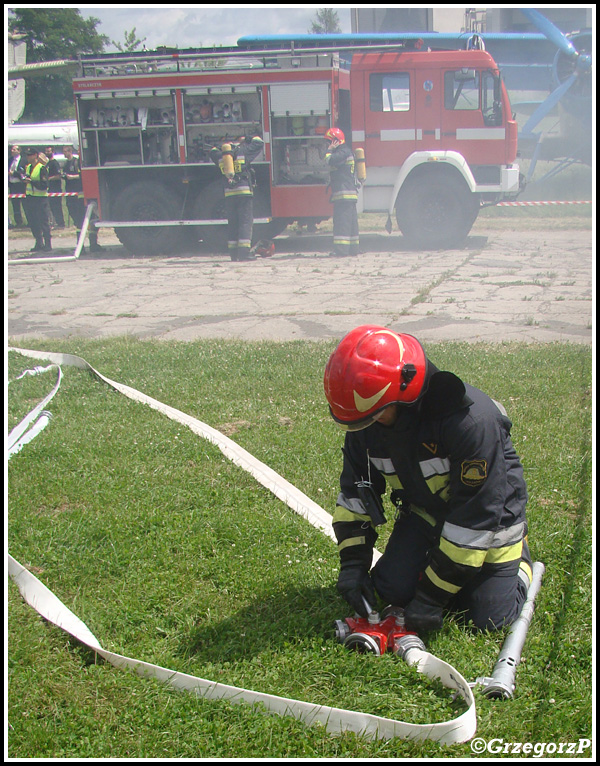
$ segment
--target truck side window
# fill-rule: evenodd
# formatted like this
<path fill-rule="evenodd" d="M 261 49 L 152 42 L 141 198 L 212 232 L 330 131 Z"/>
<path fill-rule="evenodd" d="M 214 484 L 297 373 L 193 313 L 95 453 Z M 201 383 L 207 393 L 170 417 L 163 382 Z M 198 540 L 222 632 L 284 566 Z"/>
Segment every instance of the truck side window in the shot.
<path fill-rule="evenodd" d="M 473 69 L 463 68 L 459 70 L 445 72 L 444 77 L 444 107 L 449 110 L 479 110 L 479 85 L 480 77 L 479 72 Z"/>
<path fill-rule="evenodd" d="M 498 125 L 502 125 L 502 110 L 501 87 L 501 80 L 499 75 L 489 71 L 482 73 L 482 107 L 484 123 L 491 126 Z"/>
<path fill-rule="evenodd" d="M 398 112 L 410 110 L 410 79 L 408 73 L 376 73 L 370 75 L 369 85 L 370 93 L 370 110 L 377 112 Z"/>

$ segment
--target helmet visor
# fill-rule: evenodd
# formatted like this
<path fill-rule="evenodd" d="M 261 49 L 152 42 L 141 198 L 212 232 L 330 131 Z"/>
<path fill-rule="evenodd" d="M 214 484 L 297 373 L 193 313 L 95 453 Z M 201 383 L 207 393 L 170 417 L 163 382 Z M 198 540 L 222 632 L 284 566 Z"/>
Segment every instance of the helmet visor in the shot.
<path fill-rule="evenodd" d="M 379 420 L 381 414 L 389 405 L 386 406 L 369 415 L 364 418 L 352 421 L 343 421 L 337 418 L 333 413 L 330 406 L 330 413 L 333 419 L 340 428 L 344 431 L 348 431 L 352 432 L 362 430 L 368 427 Z"/>

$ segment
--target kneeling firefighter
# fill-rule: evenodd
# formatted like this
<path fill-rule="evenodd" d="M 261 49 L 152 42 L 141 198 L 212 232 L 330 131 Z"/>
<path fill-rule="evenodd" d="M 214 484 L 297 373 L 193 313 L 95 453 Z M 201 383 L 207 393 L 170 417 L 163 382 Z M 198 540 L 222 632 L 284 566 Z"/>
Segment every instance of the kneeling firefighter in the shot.
<path fill-rule="evenodd" d="M 413 336 L 377 326 L 363 325 L 347 333 L 331 356 L 324 373 L 324 386 L 332 417 L 346 433 L 339 495 L 333 521 L 341 559 L 337 590 L 359 615 L 367 617 L 364 599 L 375 607 L 377 594 L 385 603 L 404 608 L 407 629 L 418 632 L 441 629 L 445 609 L 460 612 L 479 629 L 499 629 L 517 619 L 531 580 L 531 560 L 526 539 L 527 527 L 525 511 L 527 495 L 522 466 L 510 438 L 511 423 L 502 405 L 450 372 L 440 371 L 427 357 L 422 345 Z M 382 499 L 387 483 L 398 512 L 389 541 L 379 561 L 371 568 L 377 526 L 385 522 Z"/>
<path fill-rule="evenodd" d="M 251 134 L 242 138 L 238 143 L 224 144 L 221 148 L 213 147 L 210 153 L 211 159 L 221 170 L 224 176 L 226 213 L 228 221 L 228 251 L 232 261 L 247 261 L 255 259 L 251 252 L 253 225 L 253 191 L 254 187 L 253 172 L 249 164 L 262 152 L 264 144 L 256 128 Z"/>

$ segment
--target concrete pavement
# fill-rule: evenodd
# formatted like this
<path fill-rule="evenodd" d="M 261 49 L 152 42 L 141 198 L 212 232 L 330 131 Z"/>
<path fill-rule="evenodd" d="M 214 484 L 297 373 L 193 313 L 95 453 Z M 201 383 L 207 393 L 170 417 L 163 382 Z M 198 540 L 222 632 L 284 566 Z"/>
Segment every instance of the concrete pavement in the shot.
<path fill-rule="evenodd" d="M 244 338 L 249 340 L 336 339 L 358 324 L 372 323 L 415 334 L 422 342 L 451 341 L 592 342 L 592 233 L 588 230 L 544 230 L 541 218 L 535 231 L 491 231 L 487 236 L 473 233 L 462 250 L 419 252 L 408 250 L 399 234 L 361 234 L 362 255 L 352 258 L 330 258 L 331 235 L 279 237 L 275 256 L 248 263 L 233 263 L 225 256 L 206 253 L 159 257 L 130 256 L 112 235 L 103 231 L 102 242 L 110 247 L 98 255 L 83 255 L 76 261 L 11 264 L 7 265 L 7 334 L 10 341 L 22 343 L 28 338 L 95 337 L 125 335 L 187 341 L 199 338 Z M 9 241 L 9 259 L 27 252 L 33 241 L 22 238 Z M 54 238 L 55 254 L 72 255 L 74 243 Z"/>

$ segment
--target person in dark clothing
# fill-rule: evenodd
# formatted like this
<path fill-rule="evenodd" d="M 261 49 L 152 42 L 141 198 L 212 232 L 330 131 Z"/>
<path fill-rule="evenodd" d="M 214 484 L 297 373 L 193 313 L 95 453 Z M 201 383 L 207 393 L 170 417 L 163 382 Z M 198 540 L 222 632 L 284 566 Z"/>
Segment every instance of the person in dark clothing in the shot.
<path fill-rule="evenodd" d="M 228 221 L 228 251 L 232 261 L 245 261 L 256 260 L 251 251 L 253 228 L 253 201 L 254 189 L 253 172 L 250 166 L 252 161 L 260 154 L 264 145 L 262 138 L 255 131 L 250 135 L 242 138 L 239 142 L 212 148 L 210 154 L 211 159 L 220 169 L 224 176 L 226 214 Z"/>
<path fill-rule="evenodd" d="M 50 220 L 50 210 L 48 204 L 48 170 L 40 158 L 39 153 L 35 148 L 31 147 L 26 150 L 27 162 L 25 173 L 26 188 L 25 209 L 28 222 L 32 233 L 35 239 L 35 244 L 31 251 L 52 251 Z"/>
<path fill-rule="evenodd" d="M 389 604 L 403 608 L 407 628 L 416 632 L 441 629 L 445 609 L 459 612 L 478 629 L 499 629 L 517 619 L 532 577 L 532 561 L 528 550 L 526 513 L 527 492 L 522 466 L 510 438 L 511 423 L 502 405 L 452 373 L 441 371 L 429 360 L 417 338 L 378 326 L 363 325 L 346 334 L 330 358 L 325 369 L 324 386 L 332 417 L 346 432 L 340 490 L 333 519 L 340 554 L 339 593 L 361 616 L 368 616 L 365 602 L 374 607 L 377 595 Z M 387 485 L 392 489 L 391 498 L 398 516 L 383 555 L 371 569 L 377 525 L 384 523 L 382 497 Z M 370 494 L 360 484 L 367 481 Z"/>
<path fill-rule="evenodd" d="M 78 196 L 67 196 L 66 199 L 67 210 L 77 229 L 77 242 L 79 240 L 86 210 L 83 195 L 83 189 L 81 177 L 81 167 L 79 157 L 75 156 L 72 145 L 64 145 L 63 150 L 65 161 L 63 167 L 63 176 L 65 180 L 65 192 L 76 193 Z M 94 227 L 90 225 L 89 230 L 90 252 L 98 252 L 104 249 L 98 242 L 98 233 Z M 86 252 L 83 246 L 81 252 Z"/>
<path fill-rule="evenodd" d="M 59 162 L 54 157 L 53 147 L 47 147 L 45 153 L 48 160 L 47 166 L 48 172 L 48 187 L 49 195 L 57 193 L 62 193 L 62 171 Z M 61 229 L 65 227 L 62 203 L 62 197 L 57 197 L 49 196 L 49 204 L 53 220 L 56 227 Z"/>
<path fill-rule="evenodd" d="M 334 249 L 331 255 L 338 256 L 357 255 L 359 246 L 359 235 L 357 210 L 358 190 L 355 175 L 355 159 L 351 148 L 346 144 L 344 133 L 338 128 L 330 128 L 324 136 L 330 143 L 325 156 L 325 160 L 330 170 L 331 201 L 334 207 L 333 220 L 333 243 Z"/>
<path fill-rule="evenodd" d="M 19 145 L 13 145 L 10 149 L 11 155 L 9 159 L 8 179 L 9 183 L 9 194 L 25 194 L 26 188 L 26 184 L 24 180 L 26 163 L 26 159 L 21 153 Z M 14 226 L 21 228 L 24 224 L 22 212 L 22 199 L 18 197 L 11 199 L 14 221 Z"/>

